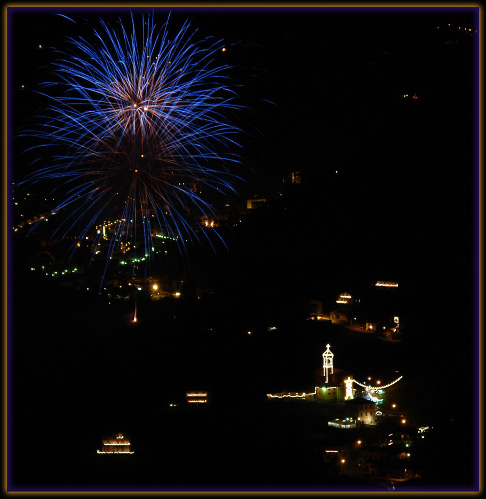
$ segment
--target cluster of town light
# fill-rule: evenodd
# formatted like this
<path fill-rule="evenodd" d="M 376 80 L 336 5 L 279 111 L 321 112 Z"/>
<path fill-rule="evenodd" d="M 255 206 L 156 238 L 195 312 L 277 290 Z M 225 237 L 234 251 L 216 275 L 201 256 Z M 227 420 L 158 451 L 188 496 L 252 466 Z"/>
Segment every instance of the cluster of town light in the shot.
<path fill-rule="evenodd" d="M 109 222 L 104 221 L 104 223 L 98 226 L 96 226 L 97 233 L 100 234 L 102 230 L 103 234 L 103 237 L 106 237 L 106 228 L 111 226 L 122 222 L 126 222 L 126 219 L 120 219 L 122 220 L 108 221 Z"/>
<path fill-rule="evenodd" d="M 458 30 L 460 31 L 462 30 L 467 33 L 472 32 L 472 28 L 470 28 L 458 26 Z M 449 23 L 446 25 L 449 27 L 451 27 L 451 24 Z M 440 26 L 437 26 L 436 29 L 440 29 Z M 477 29 L 473 32 L 476 32 L 477 34 Z M 453 26 L 452 26 L 453 28 L 455 27 Z"/>

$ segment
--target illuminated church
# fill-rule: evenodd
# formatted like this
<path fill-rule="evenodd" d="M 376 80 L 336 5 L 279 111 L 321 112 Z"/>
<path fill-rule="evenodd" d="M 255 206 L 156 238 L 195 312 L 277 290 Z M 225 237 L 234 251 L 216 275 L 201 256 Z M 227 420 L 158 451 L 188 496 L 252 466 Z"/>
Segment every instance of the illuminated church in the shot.
<path fill-rule="evenodd" d="M 322 368 L 319 368 L 316 373 L 316 385 L 313 392 L 283 392 L 272 394 L 267 394 L 267 399 L 292 399 L 311 400 L 334 401 L 342 401 L 351 399 L 355 397 L 356 391 L 353 387 L 353 381 L 348 375 L 348 381 L 344 380 L 345 374 L 342 370 L 334 368 L 334 355 L 331 351 L 328 343 L 323 354 L 323 361 Z"/>
<path fill-rule="evenodd" d="M 344 417 L 329 421 L 327 425 L 342 428 L 354 428 L 358 425 L 376 425 L 376 416 L 380 414 L 376 407 L 383 402 L 382 395 L 385 389 L 397 383 L 402 376 L 383 386 L 378 379 L 376 386 L 359 382 L 343 371 L 334 367 L 334 356 L 328 343 L 323 354 L 323 365 L 317 371 L 314 392 L 284 392 L 266 395 L 268 399 L 301 400 L 330 402 L 334 401 L 343 402 L 344 410 Z M 355 384 L 359 388 L 354 388 Z"/>

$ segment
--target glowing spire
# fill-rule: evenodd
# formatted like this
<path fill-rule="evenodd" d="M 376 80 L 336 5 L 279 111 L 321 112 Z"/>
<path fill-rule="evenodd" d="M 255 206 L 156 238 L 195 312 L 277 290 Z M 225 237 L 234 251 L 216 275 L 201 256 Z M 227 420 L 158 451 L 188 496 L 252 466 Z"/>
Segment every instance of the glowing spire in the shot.
<path fill-rule="evenodd" d="M 323 354 L 323 371 L 325 378 L 325 383 L 328 383 L 328 377 L 329 369 L 332 375 L 333 373 L 333 359 L 334 355 L 330 350 L 330 345 L 328 344 L 326 345 L 327 349 Z"/>

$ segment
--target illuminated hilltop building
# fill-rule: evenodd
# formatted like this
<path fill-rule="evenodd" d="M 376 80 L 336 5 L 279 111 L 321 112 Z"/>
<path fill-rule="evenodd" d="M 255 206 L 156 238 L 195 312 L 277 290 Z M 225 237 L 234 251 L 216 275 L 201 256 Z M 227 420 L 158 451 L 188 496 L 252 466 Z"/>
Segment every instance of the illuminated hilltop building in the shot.
<path fill-rule="evenodd" d="M 301 392 L 282 392 L 266 395 L 269 400 L 277 399 L 290 400 L 325 401 L 323 402 L 339 401 L 348 402 L 359 398 L 366 405 L 383 403 L 383 396 L 385 390 L 401 380 L 403 376 L 401 376 L 387 384 L 383 384 L 380 380 L 376 380 L 376 384 L 370 384 L 371 376 L 366 384 L 355 379 L 350 375 L 339 369 L 335 369 L 333 359 L 334 355 L 331 351 L 328 343 L 323 354 L 323 366 L 317 372 L 316 385 L 313 391 Z M 368 407 L 364 409 L 365 415 L 359 414 L 355 419 L 359 422 L 366 422 L 363 424 L 374 424 L 376 415 Z"/>
<path fill-rule="evenodd" d="M 287 400 L 291 399 L 304 400 L 310 400 L 331 401 L 344 400 L 345 394 L 344 384 L 340 382 L 336 383 L 335 369 L 333 360 L 334 355 L 330 349 L 330 345 L 326 344 L 326 349 L 323 354 L 323 367 L 319 369 L 316 383 L 320 383 L 321 386 L 315 386 L 314 391 L 304 392 L 281 392 L 273 394 L 267 394 L 267 399 L 282 399 Z M 356 390 L 352 390 L 353 396 Z"/>
<path fill-rule="evenodd" d="M 377 415 L 382 415 L 382 412 L 377 410 L 377 406 L 383 402 L 382 395 L 385 389 L 392 386 L 400 380 L 402 376 L 387 384 L 382 384 L 381 380 L 377 380 L 374 385 L 370 384 L 371 377 L 368 377 L 368 383 L 363 383 L 354 379 L 349 375 L 345 378 L 343 371 L 337 376 L 335 371 L 341 371 L 334 368 L 333 356 L 328 343 L 323 354 L 323 366 L 318 371 L 318 378 L 316 382 L 322 386 L 316 386 L 312 392 L 283 392 L 266 395 L 269 400 L 300 400 L 330 402 L 339 402 L 344 416 L 327 422 L 329 426 L 344 429 L 355 428 L 362 425 L 375 425 Z M 342 378 L 336 385 L 336 377 Z"/>
<path fill-rule="evenodd" d="M 131 444 L 128 438 L 121 433 L 117 433 L 114 437 L 106 438 L 102 439 L 102 450 L 97 450 L 97 454 L 135 454 L 131 449 Z"/>

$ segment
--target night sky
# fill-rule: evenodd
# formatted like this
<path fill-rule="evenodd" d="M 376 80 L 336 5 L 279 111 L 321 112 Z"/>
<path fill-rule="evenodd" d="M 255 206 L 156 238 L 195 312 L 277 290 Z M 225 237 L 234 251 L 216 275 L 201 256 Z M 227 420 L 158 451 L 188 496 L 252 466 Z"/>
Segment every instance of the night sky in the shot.
<path fill-rule="evenodd" d="M 252 214 L 244 225 L 226 234 L 227 250 L 219 247 L 216 256 L 203 245 L 190 248 L 191 262 L 176 263 L 195 284 L 207 283 L 216 290 L 215 306 L 229 306 L 237 316 L 238 328 L 273 311 L 276 315 L 288 313 L 296 303 L 334 295 L 344 289 L 358 290 L 379 279 L 400 281 L 403 314 L 409 329 L 399 363 L 423 366 L 424 378 L 433 374 L 444 381 L 428 404 L 444 409 L 455 392 L 463 394 L 453 413 L 472 415 L 474 331 L 477 302 L 475 237 L 477 206 L 477 50 L 478 42 L 476 8 L 397 9 L 291 8 L 214 9 L 202 8 L 172 8 L 171 24 L 179 26 L 188 18 L 200 37 L 212 36 L 223 40 L 227 51 L 219 57 L 231 66 L 231 76 L 244 109 L 234 117 L 243 131 L 240 200 L 254 196 L 276 198 L 268 207 Z M 71 389 L 59 379 L 64 371 L 86 400 L 83 417 L 90 413 L 89 389 L 79 388 L 98 379 L 83 366 L 108 350 L 114 332 L 83 338 L 81 329 L 92 321 L 100 331 L 114 329 L 118 319 L 101 304 L 75 294 L 65 296 L 58 288 L 28 275 L 29 245 L 23 241 L 15 243 L 15 273 L 11 274 L 13 315 L 16 363 L 13 372 L 19 433 L 28 428 L 31 408 L 41 407 L 40 386 L 53 407 L 59 407 L 60 393 Z M 85 36 L 100 16 L 115 24 L 118 14 L 128 20 L 127 10 L 92 9 L 9 8 L 9 86 L 11 111 L 8 144 L 12 150 L 9 174 L 16 183 L 31 169 L 26 156 L 19 153 L 26 145 L 14 135 L 29 122 L 43 100 L 33 92 L 44 80 L 55 50 L 63 48 L 67 36 Z M 136 365 L 155 359 L 150 338 L 137 340 Z M 73 344 L 55 332 L 71 328 L 70 321 L 85 314 L 92 318 L 73 328 Z M 76 359 L 76 373 L 59 359 L 78 348 L 85 353 Z M 184 339 L 163 339 L 166 356 L 183 347 Z M 301 171 L 301 184 L 290 190 L 282 180 L 295 171 Z M 154 7 L 155 21 L 161 25 L 170 10 Z M 116 382 L 116 376 L 103 368 L 98 383 Z M 100 430 L 77 415 L 71 424 Z M 39 430 L 51 425 L 49 414 L 39 417 Z M 219 324 L 216 312 L 203 317 L 207 324 Z M 123 332 L 121 352 L 128 352 L 129 333 Z M 91 406 L 104 405 L 101 387 Z M 66 395 L 72 414 L 76 413 L 75 396 Z M 35 366 L 39 381 L 32 384 L 30 367 Z M 228 338 L 229 351 L 234 354 L 239 345 Z M 120 374 L 121 383 L 131 387 L 129 375 Z M 152 310 L 154 323 L 166 317 Z M 62 12 L 78 22 L 74 24 L 55 12 Z M 473 35 L 458 30 L 458 26 L 472 28 Z M 51 322 L 60 304 L 67 307 Z M 184 327 L 199 327 L 197 318 Z M 113 417 L 115 406 L 105 409 Z M 62 423 L 63 431 L 69 431 L 70 425 Z M 13 226 L 18 212 L 12 211 Z"/>

